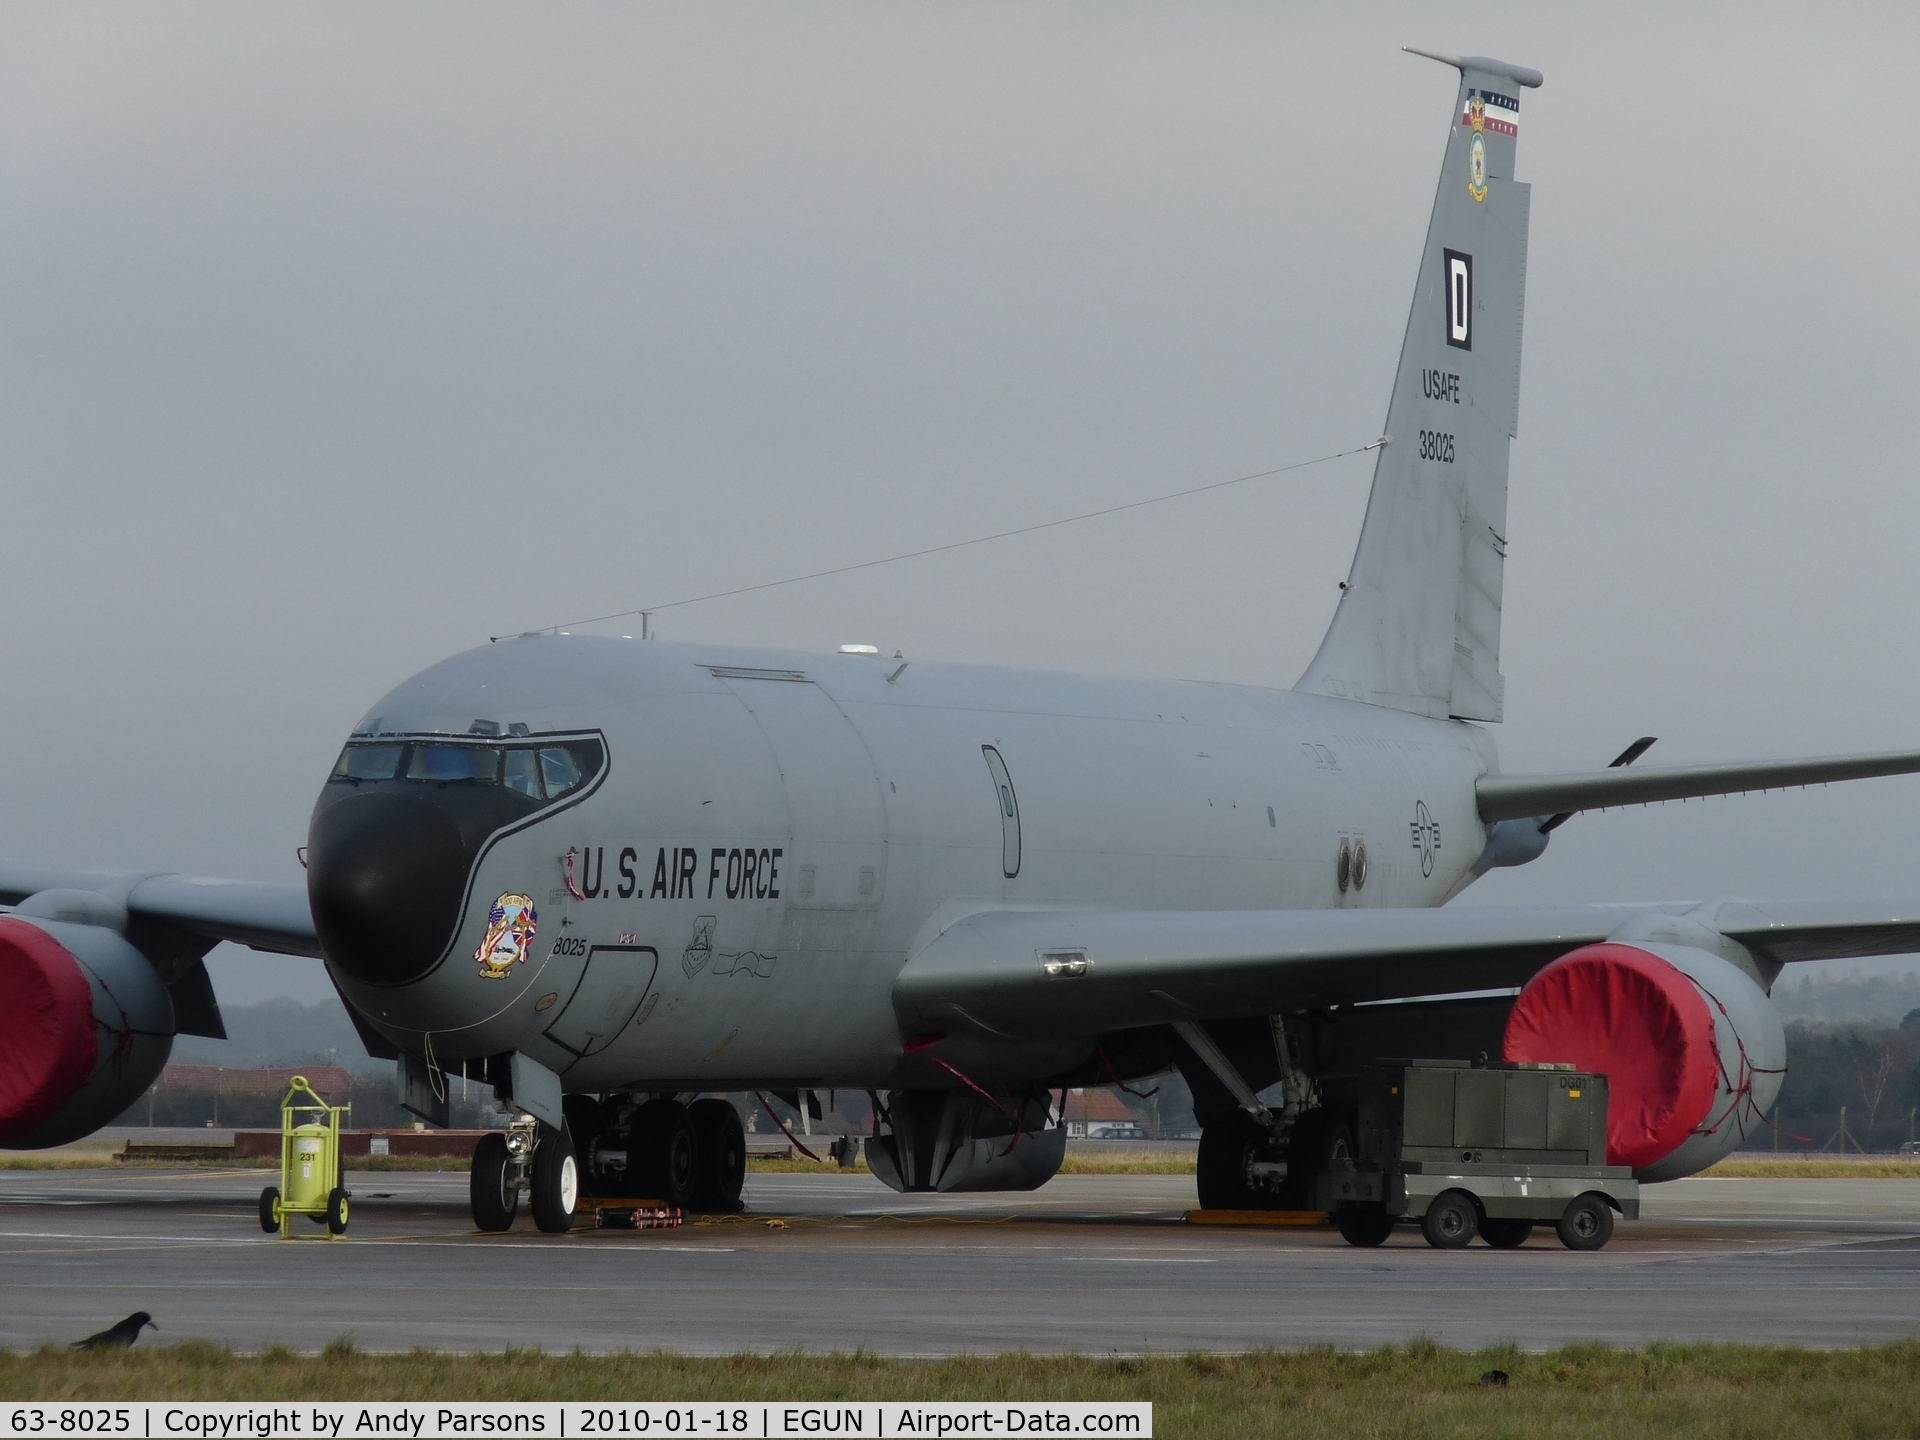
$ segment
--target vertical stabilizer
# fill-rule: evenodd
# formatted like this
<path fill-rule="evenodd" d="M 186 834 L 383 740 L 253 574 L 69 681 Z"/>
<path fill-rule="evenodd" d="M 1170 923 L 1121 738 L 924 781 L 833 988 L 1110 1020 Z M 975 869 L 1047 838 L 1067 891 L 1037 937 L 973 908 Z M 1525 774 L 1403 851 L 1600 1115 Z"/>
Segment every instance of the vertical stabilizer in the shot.
<path fill-rule="evenodd" d="M 1503 713 L 1499 649 L 1509 443 L 1516 434 L 1530 187 L 1512 179 L 1522 89 L 1540 86 L 1540 73 L 1485 57 L 1429 56 L 1459 68 L 1461 81 L 1387 417 L 1388 444 L 1379 454 L 1357 551 L 1331 627 L 1297 688 L 1442 717 L 1498 721 Z"/>

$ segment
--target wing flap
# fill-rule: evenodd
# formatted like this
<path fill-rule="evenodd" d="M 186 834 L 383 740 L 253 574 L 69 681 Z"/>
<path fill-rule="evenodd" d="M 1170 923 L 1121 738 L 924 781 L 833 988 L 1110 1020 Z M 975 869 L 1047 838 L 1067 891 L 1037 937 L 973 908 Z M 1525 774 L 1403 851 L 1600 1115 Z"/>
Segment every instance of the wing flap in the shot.
<path fill-rule="evenodd" d="M 162 874 L 142 880 L 127 894 L 128 911 L 167 921 L 209 939 L 230 941 L 261 950 L 317 958 L 321 955 L 305 887 L 299 886 Z"/>
<path fill-rule="evenodd" d="M 1870 956 L 1920 953 L 1920 902 L 1912 899 L 1830 899 L 1764 901 L 1726 900 L 1711 908 L 1711 921 L 1722 933 L 1751 949 L 1759 958 L 1777 964 Z"/>

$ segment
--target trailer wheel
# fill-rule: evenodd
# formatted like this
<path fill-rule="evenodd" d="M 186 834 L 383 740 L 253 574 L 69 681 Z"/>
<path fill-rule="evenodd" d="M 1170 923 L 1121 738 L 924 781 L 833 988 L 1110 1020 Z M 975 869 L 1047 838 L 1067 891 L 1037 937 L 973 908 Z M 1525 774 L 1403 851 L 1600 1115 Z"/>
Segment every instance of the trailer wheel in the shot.
<path fill-rule="evenodd" d="M 267 1186 L 260 1194 L 258 1208 L 260 1226 L 267 1234 L 277 1234 L 281 1226 L 279 1211 L 280 1192 L 277 1186 Z"/>
<path fill-rule="evenodd" d="M 1446 1249 L 1461 1248 L 1471 1244 L 1479 1224 L 1477 1207 L 1472 1196 L 1464 1190 L 1455 1189 L 1443 1192 L 1431 1202 L 1422 1221 L 1423 1235 L 1431 1247 Z"/>
<path fill-rule="evenodd" d="M 1396 1220 L 1381 1206 L 1376 1204 L 1346 1205 L 1338 1211 L 1336 1222 L 1344 1241 L 1358 1247 L 1375 1247 L 1383 1243 L 1391 1234 Z"/>
<path fill-rule="evenodd" d="M 350 1197 L 348 1191 L 343 1187 L 336 1186 L 329 1194 L 325 1218 L 326 1225 L 330 1233 L 337 1236 L 345 1233 L 349 1222 Z"/>
<path fill-rule="evenodd" d="M 1604 1247 L 1611 1238 L 1614 1224 L 1613 1213 L 1608 1198 L 1597 1192 L 1588 1192 L 1572 1201 L 1562 1215 L 1555 1228 L 1565 1248 L 1577 1251 L 1596 1251 Z"/>
<path fill-rule="evenodd" d="M 1495 1248 L 1517 1248 L 1523 1245 L 1530 1236 L 1534 1228 L 1534 1222 L 1524 1219 L 1490 1218 L 1482 1221 L 1480 1228 L 1481 1235 L 1488 1245 Z"/>

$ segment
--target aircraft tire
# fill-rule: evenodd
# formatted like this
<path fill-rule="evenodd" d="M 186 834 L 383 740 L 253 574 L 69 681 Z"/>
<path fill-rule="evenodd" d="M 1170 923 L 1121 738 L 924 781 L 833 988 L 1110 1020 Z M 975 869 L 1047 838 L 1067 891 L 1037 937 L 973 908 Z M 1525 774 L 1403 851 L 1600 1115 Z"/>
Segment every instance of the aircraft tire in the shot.
<path fill-rule="evenodd" d="M 1568 1249 L 1578 1251 L 1596 1251 L 1604 1247 L 1611 1238 L 1614 1226 L 1612 1207 L 1606 1197 L 1598 1192 L 1587 1192 L 1571 1202 L 1557 1223 L 1556 1230 L 1562 1244 Z"/>
<path fill-rule="evenodd" d="M 530 1180 L 530 1199 L 536 1226 L 544 1233 L 565 1233 L 572 1228 L 579 1191 L 579 1167 L 570 1135 L 564 1128 L 557 1130 L 543 1122 L 539 1125 Z"/>
<path fill-rule="evenodd" d="M 642 1106 L 634 1113 L 629 1140 L 628 1178 L 637 1198 L 653 1199 L 671 1208 L 688 1209 L 694 1206 L 699 1167 L 699 1136 L 686 1108 L 672 1099 L 657 1099 Z"/>
<path fill-rule="evenodd" d="M 1358 1247 L 1375 1247 L 1381 1245 L 1391 1234 L 1395 1224 L 1395 1218 L 1387 1214 L 1383 1206 L 1377 1204 L 1346 1205 L 1337 1212 L 1336 1222 L 1342 1236 L 1348 1244 Z"/>
<path fill-rule="evenodd" d="M 1274 1208 L 1288 1210 L 1310 1210 L 1318 1208 L 1318 1183 L 1321 1173 L 1330 1169 L 1352 1169 L 1354 1148 L 1348 1124 L 1338 1112 L 1318 1106 L 1301 1114 L 1290 1132 L 1287 1151 L 1288 1173 L 1275 1196 L 1264 1203 Z"/>
<path fill-rule="evenodd" d="M 687 1110 L 697 1135 L 697 1168 L 692 1209 L 705 1213 L 731 1213 L 739 1211 L 746 1168 L 744 1130 L 735 1106 L 724 1098 L 712 1097 L 695 1100 Z"/>
<path fill-rule="evenodd" d="M 1481 1222 L 1480 1229 L 1481 1236 L 1489 1246 L 1496 1248 L 1517 1248 L 1523 1245 L 1532 1233 L 1534 1226 L 1532 1221 L 1520 1219 L 1487 1218 Z"/>
<path fill-rule="evenodd" d="M 1196 1177 L 1199 1204 L 1201 1209 L 1245 1210 L 1271 1208 L 1271 1197 L 1250 1184 L 1246 1168 L 1253 1148 L 1266 1139 L 1266 1133 L 1246 1111 L 1237 1109 L 1218 1114 L 1204 1125 L 1197 1156 Z"/>
<path fill-rule="evenodd" d="M 489 1233 L 505 1232 L 511 1228 L 516 1217 L 519 1197 L 517 1188 L 508 1183 L 509 1155 L 504 1135 L 491 1131 L 477 1141 L 473 1155 L 470 1179 L 470 1200 L 473 1219 L 477 1230 Z"/>
<path fill-rule="evenodd" d="M 1478 1211 L 1472 1196 L 1465 1191 L 1455 1189 L 1443 1192 L 1431 1202 L 1422 1221 L 1422 1232 L 1429 1245 L 1441 1249 L 1458 1249 L 1469 1245 L 1473 1239 L 1479 1224 Z"/>
<path fill-rule="evenodd" d="M 568 1132 L 574 1148 L 579 1171 L 579 1187 L 582 1195 L 603 1193 L 595 1183 L 592 1167 L 592 1158 L 606 1129 L 605 1108 L 597 1097 L 587 1094 L 567 1094 L 563 1100 L 563 1112 Z"/>

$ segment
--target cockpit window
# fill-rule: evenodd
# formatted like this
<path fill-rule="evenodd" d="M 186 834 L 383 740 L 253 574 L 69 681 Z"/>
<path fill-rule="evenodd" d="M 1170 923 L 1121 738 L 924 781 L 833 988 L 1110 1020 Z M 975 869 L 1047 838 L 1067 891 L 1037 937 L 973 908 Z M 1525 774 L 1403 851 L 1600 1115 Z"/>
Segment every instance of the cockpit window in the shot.
<path fill-rule="evenodd" d="M 356 784 L 373 781 L 502 786 L 537 802 L 551 801 L 573 792 L 599 772 L 605 756 L 597 740 L 584 739 L 539 745 L 510 746 L 451 742 L 352 742 L 342 751 L 329 783 Z"/>
<path fill-rule="evenodd" d="M 505 753 L 504 784 L 510 789 L 515 790 L 536 799 L 544 798 L 534 751 L 523 749 L 512 749 Z"/>
<path fill-rule="evenodd" d="M 495 783 L 498 777 L 501 753 L 495 748 L 469 745 L 447 745 L 419 744 L 412 747 L 406 774 L 406 779 L 445 782 Z"/>
<path fill-rule="evenodd" d="M 354 781 L 391 779 L 395 774 L 405 747 L 397 745 L 350 745 L 342 752 L 331 778 L 338 780 Z"/>
<path fill-rule="evenodd" d="M 539 762 L 548 798 L 556 798 L 577 786 L 582 778 L 579 766 L 568 749 L 561 747 L 550 747 L 539 750 Z"/>

